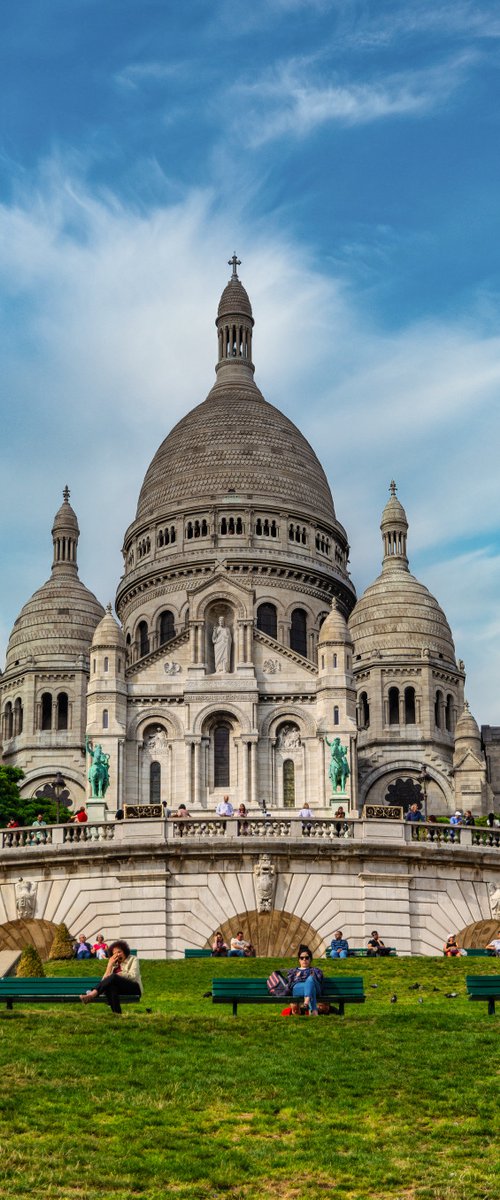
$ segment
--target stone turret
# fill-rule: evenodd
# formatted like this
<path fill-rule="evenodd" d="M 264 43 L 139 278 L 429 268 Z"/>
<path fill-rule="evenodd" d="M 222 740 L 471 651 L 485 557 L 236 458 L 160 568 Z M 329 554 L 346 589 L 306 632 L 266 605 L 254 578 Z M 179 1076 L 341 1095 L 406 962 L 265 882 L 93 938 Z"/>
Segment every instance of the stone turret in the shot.
<path fill-rule="evenodd" d="M 90 676 L 87 695 L 87 736 L 102 746 L 103 751 L 109 755 L 109 787 L 106 793 L 106 803 L 111 812 L 121 807 L 123 802 L 124 748 L 127 715 L 127 687 L 125 679 L 126 655 L 125 641 L 122 630 L 113 616 L 111 604 L 108 604 L 105 614 L 95 631 L 90 651 Z"/>

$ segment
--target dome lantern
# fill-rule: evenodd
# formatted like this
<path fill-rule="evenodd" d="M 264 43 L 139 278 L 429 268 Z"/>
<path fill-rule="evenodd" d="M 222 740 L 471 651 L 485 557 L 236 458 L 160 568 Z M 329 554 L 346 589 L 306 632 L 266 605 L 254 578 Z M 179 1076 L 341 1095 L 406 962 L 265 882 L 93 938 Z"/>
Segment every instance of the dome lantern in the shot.
<path fill-rule="evenodd" d="M 77 557 L 78 540 L 80 532 L 76 515 L 69 502 L 70 492 L 67 484 L 63 491 L 63 503 L 56 514 L 52 530 L 52 536 L 54 551 L 52 571 L 58 573 L 62 571 L 76 575 L 78 574 Z"/>
<path fill-rule="evenodd" d="M 385 506 L 382 516 L 380 528 L 381 528 L 384 549 L 383 570 L 385 571 L 395 565 L 400 569 L 409 569 L 407 554 L 407 540 L 408 522 L 405 511 L 396 495 L 396 482 L 392 480 L 390 486 L 390 498 Z"/>
<path fill-rule="evenodd" d="M 234 253 L 228 264 L 232 267 L 232 275 L 222 294 L 219 304 L 216 322 L 218 333 L 218 362 L 215 371 L 234 374 L 235 370 L 239 376 L 243 373 L 253 379 L 254 369 L 252 358 L 252 331 L 254 323 L 251 305 L 248 295 L 237 274 L 237 268 L 242 263 Z"/>

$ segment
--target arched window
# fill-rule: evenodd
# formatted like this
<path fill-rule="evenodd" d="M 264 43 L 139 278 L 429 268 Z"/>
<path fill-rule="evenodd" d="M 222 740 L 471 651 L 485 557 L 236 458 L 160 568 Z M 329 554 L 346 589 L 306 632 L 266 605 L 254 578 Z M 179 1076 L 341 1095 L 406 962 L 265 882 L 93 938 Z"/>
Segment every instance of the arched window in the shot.
<path fill-rule="evenodd" d="M 442 718 L 443 696 L 442 692 L 439 689 L 436 693 L 435 704 L 435 724 L 437 728 L 441 729 L 442 725 Z"/>
<path fill-rule="evenodd" d="M 290 647 L 304 657 L 307 657 L 307 613 L 301 608 L 297 608 L 292 612 L 290 634 Z"/>
<path fill-rule="evenodd" d="M 63 731 L 68 729 L 68 715 L 69 709 L 68 700 L 68 696 L 64 691 L 57 696 L 57 729 Z"/>
<path fill-rule="evenodd" d="M 283 804 L 285 808 L 293 808 L 295 805 L 295 769 L 293 760 L 286 760 L 283 764 Z"/>
<path fill-rule="evenodd" d="M 262 525 L 262 521 L 259 517 L 256 521 L 255 531 L 257 536 L 262 536 L 263 529 Z"/>
<path fill-rule="evenodd" d="M 104 709 L 102 715 L 102 728 L 104 729 L 108 729 L 109 727 L 109 713 L 107 709 Z"/>
<path fill-rule="evenodd" d="M 161 800 L 161 767 L 160 763 L 155 761 L 150 764 L 149 795 L 149 802 L 152 804 L 160 804 Z"/>
<path fill-rule="evenodd" d="M 104 656 L 104 672 L 108 674 L 109 668 L 109 660 L 108 656 Z"/>
<path fill-rule="evenodd" d="M 338 725 L 339 723 L 339 708 L 338 706 L 334 706 L 333 715 L 333 721 L 334 725 Z"/>
<path fill-rule="evenodd" d="M 167 609 L 160 614 L 159 625 L 159 644 L 162 645 L 168 642 L 174 638 L 175 634 L 174 616 L 172 612 Z"/>
<path fill-rule="evenodd" d="M 416 724 L 416 718 L 415 689 L 412 687 L 406 687 L 404 695 L 405 709 L 405 724 Z"/>
<path fill-rule="evenodd" d="M 218 724 L 214 730 L 214 784 L 215 788 L 230 787 L 230 734 L 229 727 L 225 724 Z"/>
<path fill-rule="evenodd" d="M 399 725 L 399 690 L 395 687 L 390 687 L 388 694 L 389 718 L 389 725 Z"/>
<path fill-rule="evenodd" d="M 51 729 L 52 725 L 52 697 L 50 693 L 43 693 L 41 699 L 41 724 L 40 726 L 42 731 L 47 731 Z"/>
<path fill-rule="evenodd" d="M 271 603 L 266 602 L 259 605 L 257 612 L 257 628 L 269 636 L 275 639 L 277 638 L 277 608 Z"/>
<path fill-rule="evenodd" d="M 333 656 L 333 668 L 336 669 L 337 667 L 337 653 L 334 653 Z"/>
<path fill-rule="evenodd" d="M 363 729 L 368 728 L 370 723 L 369 712 L 369 705 L 368 696 L 366 692 L 360 694 L 359 707 L 360 728 Z"/>
<path fill-rule="evenodd" d="M 146 621 L 140 621 L 138 628 L 139 654 L 141 658 L 149 653 L 149 644 L 148 627 Z"/>
<path fill-rule="evenodd" d="M 13 718 L 13 726 L 14 736 L 20 735 L 23 730 L 23 709 L 21 699 L 17 698 L 14 705 Z"/>
<path fill-rule="evenodd" d="M 446 699 L 445 716 L 445 727 L 448 732 L 453 732 L 453 696 L 450 694 L 448 694 Z"/>
<path fill-rule="evenodd" d="M 12 704 L 10 701 L 6 704 L 5 711 L 5 738 L 10 740 L 13 736 L 13 711 Z"/>

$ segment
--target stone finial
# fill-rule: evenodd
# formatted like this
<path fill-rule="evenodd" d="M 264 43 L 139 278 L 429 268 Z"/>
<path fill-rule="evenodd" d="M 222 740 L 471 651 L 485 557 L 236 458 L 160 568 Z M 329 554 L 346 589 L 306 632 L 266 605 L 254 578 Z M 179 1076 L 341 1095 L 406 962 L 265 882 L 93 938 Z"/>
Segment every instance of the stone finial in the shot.
<path fill-rule="evenodd" d="M 110 615 L 112 616 L 112 605 L 109 601 L 106 607 L 106 612 Z"/>
<path fill-rule="evenodd" d="M 69 503 L 70 495 L 70 491 L 68 485 L 66 484 L 63 490 L 63 499 L 65 503 Z"/>
<path fill-rule="evenodd" d="M 395 496 L 397 491 L 397 486 L 394 480 L 391 480 L 391 482 L 389 488 L 391 495 Z"/>

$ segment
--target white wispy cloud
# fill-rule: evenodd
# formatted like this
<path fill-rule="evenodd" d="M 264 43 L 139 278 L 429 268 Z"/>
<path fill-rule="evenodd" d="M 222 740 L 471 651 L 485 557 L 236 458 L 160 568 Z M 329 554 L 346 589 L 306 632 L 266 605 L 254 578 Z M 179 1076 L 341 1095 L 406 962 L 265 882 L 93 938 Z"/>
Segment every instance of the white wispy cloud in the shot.
<path fill-rule="evenodd" d="M 227 260 L 235 248 L 244 262 L 240 273 L 252 299 L 256 322 L 254 352 L 258 382 L 267 398 L 290 416 L 315 446 L 331 482 L 338 516 L 351 537 L 353 578 L 360 591 L 378 574 L 381 554 L 379 520 L 390 478 L 395 475 L 410 522 L 410 556 L 455 623 L 457 652 L 465 659 L 471 675 L 476 717 L 500 724 L 497 682 L 500 665 L 499 638 L 485 648 L 484 632 L 495 628 L 494 597 L 498 595 L 499 560 L 491 548 L 500 507 L 497 449 L 500 442 L 500 339 L 491 332 L 491 296 L 484 325 L 480 305 L 469 319 L 422 321 L 388 334 L 356 302 L 343 283 L 318 271 L 287 230 L 262 226 L 249 232 L 246 216 L 223 208 L 211 192 L 191 192 L 176 204 L 141 212 L 85 186 L 58 164 L 11 205 L 0 207 L 0 306 L 4 317 L 1 349 L 4 419 L 0 458 L 3 493 L 10 499 L 0 512 L 1 628 L 9 630 L 22 604 L 49 574 L 51 556 L 50 527 L 64 484 L 69 483 L 82 531 L 80 561 L 82 579 L 106 602 L 113 597 L 121 570 L 120 548 L 150 459 L 176 420 L 205 397 L 213 382 L 216 351 L 214 320 L 219 296 L 229 275 Z M 469 539 L 469 557 L 456 550 L 458 539 Z"/>
<path fill-rule="evenodd" d="M 476 57 L 473 51 L 464 52 L 426 69 L 387 74 L 377 79 L 365 80 L 352 79 L 345 81 L 332 69 L 329 79 L 312 60 L 293 59 L 272 68 L 250 83 L 238 83 L 232 91 L 250 107 L 249 144 L 255 147 L 284 136 L 303 137 L 329 122 L 347 126 L 364 125 L 396 117 L 414 117 L 428 113 L 447 101 L 460 85 Z"/>

